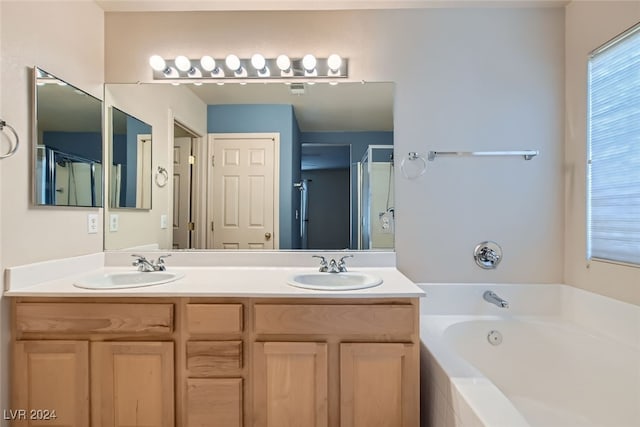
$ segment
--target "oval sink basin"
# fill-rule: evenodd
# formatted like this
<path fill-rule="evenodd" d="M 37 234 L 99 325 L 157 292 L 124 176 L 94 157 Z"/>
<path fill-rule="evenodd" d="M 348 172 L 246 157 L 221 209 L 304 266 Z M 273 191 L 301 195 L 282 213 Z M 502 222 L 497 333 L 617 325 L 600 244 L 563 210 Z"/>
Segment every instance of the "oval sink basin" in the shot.
<path fill-rule="evenodd" d="M 141 287 L 152 286 L 175 281 L 185 276 L 183 274 L 168 272 L 143 272 L 136 271 L 130 272 L 109 273 L 93 276 L 78 280 L 73 286 L 88 289 L 117 289 Z"/>
<path fill-rule="evenodd" d="M 288 284 L 297 287 L 318 290 L 353 290 L 369 288 L 377 286 L 382 283 L 382 279 L 370 274 L 355 272 L 332 273 L 319 272 L 315 273 L 309 273 L 297 274 L 293 276 L 288 280 Z"/>

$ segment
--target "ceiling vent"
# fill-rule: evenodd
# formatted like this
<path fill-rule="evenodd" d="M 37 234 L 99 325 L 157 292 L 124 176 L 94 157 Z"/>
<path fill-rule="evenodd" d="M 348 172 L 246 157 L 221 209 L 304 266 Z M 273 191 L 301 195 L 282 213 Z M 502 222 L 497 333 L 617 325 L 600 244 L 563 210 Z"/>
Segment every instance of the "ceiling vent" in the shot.
<path fill-rule="evenodd" d="M 292 95 L 304 95 L 305 93 L 305 88 L 304 83 L 291 83 L 290 86 L 290 91 Z"/>

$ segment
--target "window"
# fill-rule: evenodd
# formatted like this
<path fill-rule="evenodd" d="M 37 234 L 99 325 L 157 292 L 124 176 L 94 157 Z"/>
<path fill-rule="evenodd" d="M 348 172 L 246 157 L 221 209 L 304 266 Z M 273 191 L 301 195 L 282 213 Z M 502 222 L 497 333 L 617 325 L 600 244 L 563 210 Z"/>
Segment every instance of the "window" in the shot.
<path fill-rule="evenodd" d="M 598 259 L 640 265 L 640 23 L 592 53 L 589 61 L 588 92 L 589 96 L 588 135 L 587 240 L 587 258 Z"/>

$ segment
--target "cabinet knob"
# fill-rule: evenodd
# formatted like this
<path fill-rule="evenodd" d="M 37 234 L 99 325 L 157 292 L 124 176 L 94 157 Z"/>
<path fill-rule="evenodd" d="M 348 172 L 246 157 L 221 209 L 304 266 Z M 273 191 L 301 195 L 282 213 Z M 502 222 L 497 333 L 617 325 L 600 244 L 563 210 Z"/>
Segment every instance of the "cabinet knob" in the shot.
<path fill-rule="evenodd" d="M 270 232 L 266 232 L 265 235 L 266 240 L 270 240 L 270 239 L 272 235 Z"/>

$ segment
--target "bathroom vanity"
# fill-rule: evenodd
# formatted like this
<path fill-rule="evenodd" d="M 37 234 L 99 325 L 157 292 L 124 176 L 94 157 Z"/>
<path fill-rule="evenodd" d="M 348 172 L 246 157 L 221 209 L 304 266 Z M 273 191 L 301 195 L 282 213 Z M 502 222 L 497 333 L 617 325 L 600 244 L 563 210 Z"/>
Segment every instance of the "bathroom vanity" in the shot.
<path fill-rule="evenodd" d="M 423 292 L 392 267 L 367 270 L 383 278 L 383 284 L 374 288 L 340 293 L 299 289 L 286 285 L 286 279 L 295 269 L 248 269 L 184 268 L 184 278 L 165 285 L 113 291 L 94 291 L 73 287 L 73 279 L 61 279 L 6 293 L 12 297 L 13 363 L 12 408 L 55 411 L 57 419 L 50 425 L 97 426 L 308 426 L 417 426 L 419 422 L 419 298 Z M 15 420 L 12 425 L 30 425 L 28 420 Z"/>

